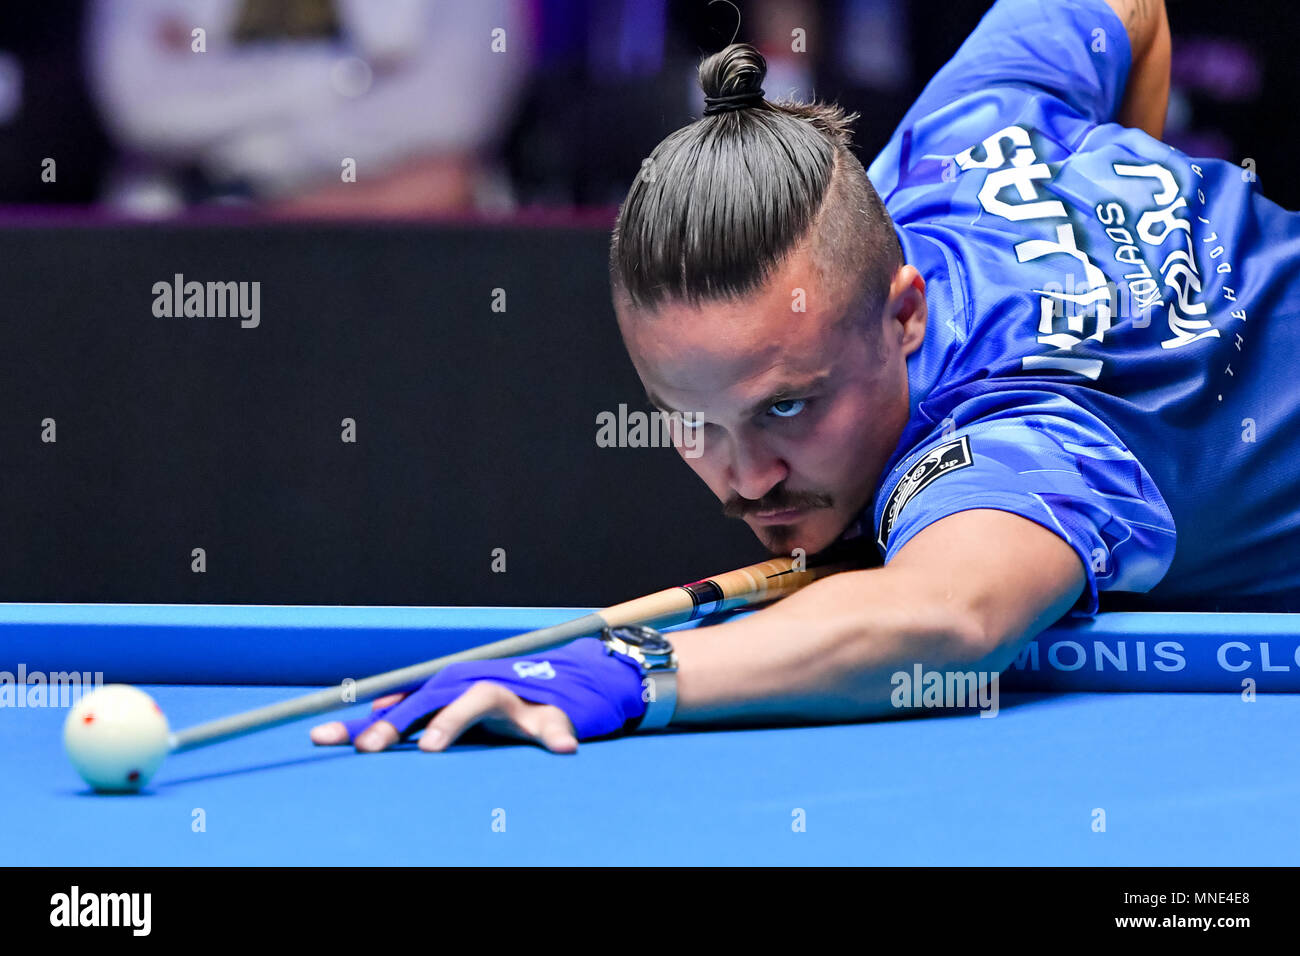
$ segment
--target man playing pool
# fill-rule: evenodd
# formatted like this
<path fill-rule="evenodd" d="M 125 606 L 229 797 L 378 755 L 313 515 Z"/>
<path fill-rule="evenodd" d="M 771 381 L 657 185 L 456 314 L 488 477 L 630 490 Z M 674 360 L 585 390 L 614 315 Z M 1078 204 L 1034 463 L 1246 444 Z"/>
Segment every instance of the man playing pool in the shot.
<path fill-rule="evenodd" d="M 439 751 L 476 723 L 568 753 L 580 739 L 670 723 L 850 721 L 890 713 L 891 675 L 919 664 L 928 669 L 1000 673 L 1032 637 L 1067 613 L 1094 614 L 1102 592 L 1128 592 L 1168 606 L 1196 599 L 1300 602 L 1300 368 L 1300 218 L 1263 198 L 1251 174 L 1223 160 L 1193 160 L 1160 142 L 1168 95 L 1170 40 L 1163 0 L 1001 0 L 923 92 L 867 175 L 848 149 L 850 119 L 834 106 L 769 103 L 761 93 L 765 62 L 752 47 L 734 44 L 701 65 L 706 114 L 657 146 L 621 208 L 610 257 L 616 311 L 627 349 L 651 399 L 662 411 L 688 413 L 703 454 L 686 459 L 734 517 L 743 518 L 772 552 L 817 552 L 844 538 L 870 536 L 885 565 L 831 576 L 754 615 L 704 630 L 669 634 L 677 670 L 662 647 L 636 648 L 636 634 L 585 639 L 537 659 L 454 665 L 407 698 L 382 700 L 368 719 L 317 726 L 312 739 L 378 751 L 427 725 L 420 748 Z M 670 691 L 642 701 L 645 680 Z"/>

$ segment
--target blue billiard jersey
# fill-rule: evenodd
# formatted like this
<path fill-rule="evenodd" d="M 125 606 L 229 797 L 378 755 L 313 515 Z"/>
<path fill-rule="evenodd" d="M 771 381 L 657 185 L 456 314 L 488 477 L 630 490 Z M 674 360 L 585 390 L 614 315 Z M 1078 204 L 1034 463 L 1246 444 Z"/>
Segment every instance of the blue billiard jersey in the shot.
<path fill-rule="evenodd" d="M 1197 599 L 1300 595 L 1300 216 L 1264 199 L 1251 167 L 1189 157 L 1140 131 L 1115 124 L 1132 60 L 1125 27 L 1103 0 L 999 0 L 954 57 L 928 85 L 868 172 L 894 219 L 905 258 L 926 278 L 929 325 L 923 346 L 909 358 L 910 420 L 882 476 L 869 529 L 887 561 L 926 525 L 959 511 L 984 507 L 1016 513 L 1056 532 L 1076 550 L 1088 572 L 1089 587 L 1075 612 L 1096 612 L 1100 591 L 1147 592 L 1156 603 L 1181 604 Z"/>

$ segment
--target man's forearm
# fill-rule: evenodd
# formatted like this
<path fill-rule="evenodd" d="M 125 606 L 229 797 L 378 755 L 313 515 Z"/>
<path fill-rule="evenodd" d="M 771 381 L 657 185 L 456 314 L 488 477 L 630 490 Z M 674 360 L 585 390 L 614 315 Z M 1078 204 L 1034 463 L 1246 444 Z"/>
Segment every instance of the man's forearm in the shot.
<path fill-rule="evenodd" d="M 816 583 L 773 606 L 741 620 L 699 630 L 673 633 L 672 640 L 679 657 L 677 724 L 759 721 L 795 722 L 862 719 L 895 712 L 890 703 L 892 674 L 920 663 L 925 669 L 968 668 L 998 657 L 970 627 L 968 614 L 940 593 L 918 592 L 907 574 L 886 568 L 842 573 Z"/>
<path fill-rule="evenodd" d="M 1162 139 L 1170 89 L 1171 41 L 1165 0 L 1106 0 L 1125 24 L 1130 41 L 1132 61 L 1125 93 L 1117 120 L 1124 125 L 1141 129 L 1158 139 Z"/>

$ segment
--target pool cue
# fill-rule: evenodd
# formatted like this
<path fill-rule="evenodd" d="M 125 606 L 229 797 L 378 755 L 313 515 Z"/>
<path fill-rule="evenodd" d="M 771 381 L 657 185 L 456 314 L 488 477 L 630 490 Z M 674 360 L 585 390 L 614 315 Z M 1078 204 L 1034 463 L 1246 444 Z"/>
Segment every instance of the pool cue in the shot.
<path fill-rule="evenodd" d="M 341 709 L 394 692 L 415 688 L 452 663 L 532 654 L 600 633 L 604 628 L 638 624 L 662 628 L 694 620 L 719 612 L 759 604 L 786 596 L 823 577 L 862 565 L 852 561 L 826 562 L 796 567 L 793 558 L 781 557 L 640 597 L 558 624 L 359 680 L 351 688 L 347 700 L 337 686 L 174 732 L 169 737 L 169 752 L 175 754 L 307 717 Z"/>

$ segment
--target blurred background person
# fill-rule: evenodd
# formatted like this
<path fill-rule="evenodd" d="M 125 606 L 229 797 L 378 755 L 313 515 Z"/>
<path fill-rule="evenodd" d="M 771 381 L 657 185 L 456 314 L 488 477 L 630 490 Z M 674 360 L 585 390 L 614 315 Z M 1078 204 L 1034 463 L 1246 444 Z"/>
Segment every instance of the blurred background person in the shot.
<path fill-rule="evenodd" d="M 92 0 L 86 35 L 88 72 L 103 121 L 122 154 L 108 177 L 105 200 L 115 207 L 140 214 L 167 214 L 194 203 L 253 200 L 286 214 L 353 215 L 438 214 L 509 206 L 509 191 L 495 164 L 495 148 L 511 121 L 532 55 L 529 7 L 523 0 Z"/>
<path fill-rule="evenodd" d="M 855 151 L 865 164 L 872 160 L 930 77 L 945 63 L 991 5 L 990 0 L 734 0 L 541 0 L 49 0 L 16 7 L 0 20 L 0 204 L 84 205 L 102 198 L 112 209 L 162 215 L 205 203 L 247 201 L 284 213 L 372 216 L 502 212 L 521 205 L 560 211 L 591 209 L 607 220 L 655 143 L 703 109 L 694 73 L 700 57 L 738 37 L 756 44 L 769 59 L 768 95 L 823 96 L 859 113 Z M 1243 163 L 1287 209 L 1300 207 L 1300 183 L 1288 175 L 1300 132 L 1284 119 L 1300 68 L 1286 24 L 1294 0 L 1254 0 L 1225 19 L 1219 0 L 1180 0 L 1170 9 L 1175 53 L 1166 140 L 1186 152 Z M 343 182 L 344 160 L 356 162 L 356 182 Z"/>

